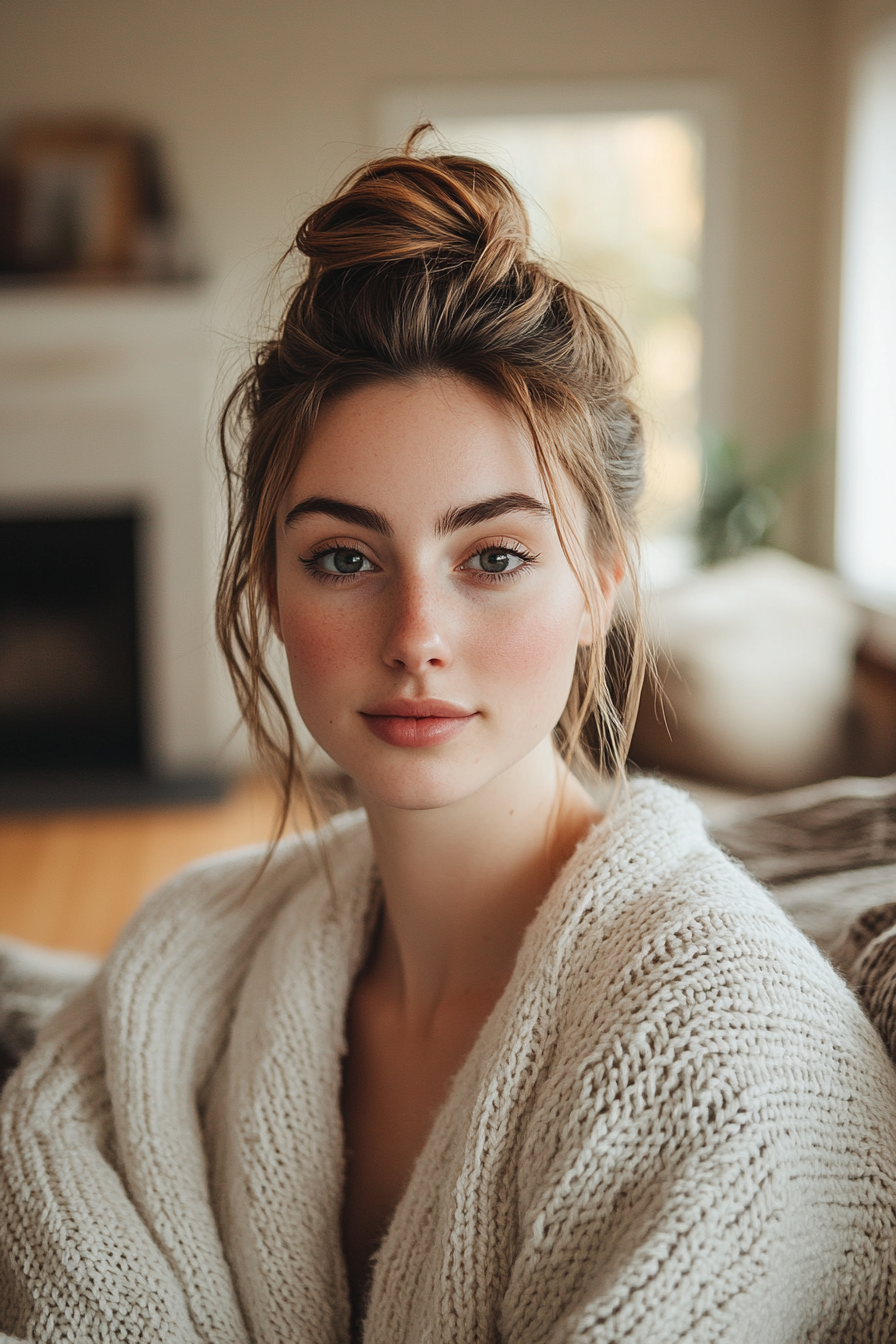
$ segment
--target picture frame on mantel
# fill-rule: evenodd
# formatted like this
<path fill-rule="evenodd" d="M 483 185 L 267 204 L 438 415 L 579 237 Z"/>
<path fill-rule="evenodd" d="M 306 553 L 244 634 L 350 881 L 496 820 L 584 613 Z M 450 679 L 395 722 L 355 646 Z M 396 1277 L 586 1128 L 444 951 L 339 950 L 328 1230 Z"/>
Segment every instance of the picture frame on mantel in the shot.
<path fill-rule="evenodd" d="M 114 120 L 59 118 L 21 122 L 12 128 L 6 140 L 6 173 L 9 198 L 5 270 L 21 276 L 82 280 L 118 279 L 131 273 L 138 263 L 146 192 L 146 138 Z"/>

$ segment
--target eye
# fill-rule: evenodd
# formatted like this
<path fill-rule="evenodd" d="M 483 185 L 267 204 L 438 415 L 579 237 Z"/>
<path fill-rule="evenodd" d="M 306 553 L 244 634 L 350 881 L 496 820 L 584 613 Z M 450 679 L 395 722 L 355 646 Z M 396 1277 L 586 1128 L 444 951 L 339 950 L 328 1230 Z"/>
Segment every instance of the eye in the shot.
<path fill-rule="evenodd" d="M 370 564 L 361 552 L 345 548 L 341 548 L 326 553 L 318 557 L 318 563 L 325 571 L 343 574 L 352 574 L 360 572 L 363 568 L 365 563 Z"/>
<path fill-rule="evenodd" d="M 354 547 L 334 547 L 316 552 L 302 562 L 309 571 L 319 576 L 348 577 L 361 573 L 374 571 L 375 567 L 363 553 Z"/>
<path fill-rule="evenodd" d="M 510 548 L 504 547 L 488 547 L 476 553 L 465 562 L 462 568 L 477 570 L 489 574 L 499 574 L 513 572 L 529 562 L 530 557 Z"/>

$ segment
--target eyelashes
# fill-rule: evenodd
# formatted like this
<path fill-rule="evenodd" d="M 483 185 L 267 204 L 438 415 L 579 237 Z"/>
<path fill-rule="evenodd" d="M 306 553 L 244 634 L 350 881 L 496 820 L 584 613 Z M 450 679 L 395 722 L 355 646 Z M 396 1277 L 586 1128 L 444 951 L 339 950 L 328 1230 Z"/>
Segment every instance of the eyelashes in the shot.
<path fill-rule="evenodd" d="M 324 581 L 342 581 L 349 580 L 361 573 L 375 572 L 375 567 L 362 551 L 353 546 L 329 546 L 313 551 L 308 558 L 300 557 L 302 564 L 311 575 Z"/>
<path fill-rule="evenodd" d="M 459 568 L 476 574 L 479 580 L 492 583 L 505 583 L 514 581 L 533 566 L 538 561 L 538 556 L 528 552 L 515 543 L 494 543 L 479 547 L 471 553 Z M 477 565 L 470 563 L 477 560 L 481 563 Z"/>
<path fill-rule="evenodd" d="M 480 544 L 456 567 L 456 571 L 475 575 L 478 584 L 507 584 L 515 581 L 536 564 L 539 556 L 528 551 L 516 542 L 498 540 L 484 545 Z M 351 581 L 360 575 L 379 572 L 379 568 L 358 546 L 349 544 L 329 544 L 315 549 L 306 557 L 299 557 L 300 562 L 308 574 L 319 582 L 340 584 Z"/>

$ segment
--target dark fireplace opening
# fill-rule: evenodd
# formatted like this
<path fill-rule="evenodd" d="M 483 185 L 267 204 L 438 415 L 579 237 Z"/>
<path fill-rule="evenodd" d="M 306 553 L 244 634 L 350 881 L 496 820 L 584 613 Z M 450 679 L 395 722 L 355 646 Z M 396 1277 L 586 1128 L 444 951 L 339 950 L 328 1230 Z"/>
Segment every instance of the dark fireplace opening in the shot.
<path fill-rule="evenodd" d="M 62 772 L 120 771 L 140 774 L 146 765 L 142 711 L 138 568 L 139 513 L 135 508 L 100 514 L 0 515 L 0 772 L 7 777 Z"/>
<path fill-rule="evenodd" d="M 141 571 L 144 520 L 139 506 L 102 510 L 0 510 L 0 812 L 132 807 L 209 802 L 223 797 L 227 778 L 216 772 L 165 774 L 152 770 L 146 736 L 141 613 L 143 609 Z"/>

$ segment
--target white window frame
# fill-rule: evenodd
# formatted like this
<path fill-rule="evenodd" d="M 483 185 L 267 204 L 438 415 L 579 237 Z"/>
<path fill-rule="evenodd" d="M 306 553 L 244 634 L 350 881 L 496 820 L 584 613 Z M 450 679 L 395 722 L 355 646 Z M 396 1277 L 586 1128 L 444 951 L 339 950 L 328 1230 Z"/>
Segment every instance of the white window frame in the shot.
<path fill-rule="evenodd" d="M 896 126 L 896 21 L 879 28 L 858 55 L 852 73 L 844 187 L 838 390 L 835 550 L 838 570 L 870 608 L 896 612 L 896 169 L 892 137 Z M 896 659 L 896 641 L 890 654 Z"/>

